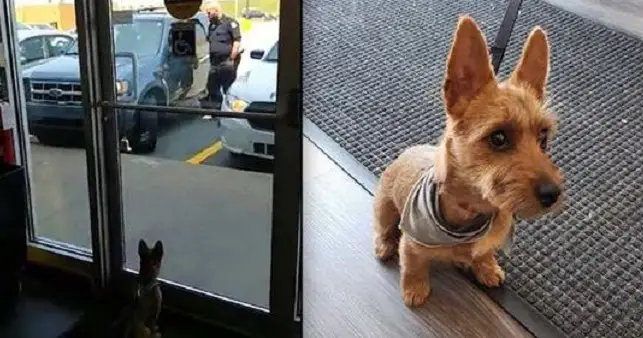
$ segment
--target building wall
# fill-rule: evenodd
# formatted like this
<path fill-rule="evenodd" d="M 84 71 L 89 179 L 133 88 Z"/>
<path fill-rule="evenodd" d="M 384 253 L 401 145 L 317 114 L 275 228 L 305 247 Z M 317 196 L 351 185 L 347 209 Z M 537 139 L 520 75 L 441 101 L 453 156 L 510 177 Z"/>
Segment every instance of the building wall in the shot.
<path fill-rule="evenodd" d="M 17 21 L 27 24 L 33 24 L 42 23 L 54 25 L 60 30 L 69 30 L 75 28 L 76 24 L 75 19 L 75 10 L 73 4 L 65 3 L 54 3 L 50 4 L 38 4 L 20 5 L 16 6 L 16 17 Z"/>

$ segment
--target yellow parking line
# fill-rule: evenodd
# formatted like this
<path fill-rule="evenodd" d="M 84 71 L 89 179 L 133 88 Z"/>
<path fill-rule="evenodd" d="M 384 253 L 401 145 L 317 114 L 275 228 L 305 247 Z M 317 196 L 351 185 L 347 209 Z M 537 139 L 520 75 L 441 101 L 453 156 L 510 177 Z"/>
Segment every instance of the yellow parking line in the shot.
<path fill-rule="evenodd" d="M 218 141 L 203 149 L 186 161 L 187 163 L 194 164 L 200 164 L 215 154 L 222 149 L 222 145 L 221 141 Z"/>

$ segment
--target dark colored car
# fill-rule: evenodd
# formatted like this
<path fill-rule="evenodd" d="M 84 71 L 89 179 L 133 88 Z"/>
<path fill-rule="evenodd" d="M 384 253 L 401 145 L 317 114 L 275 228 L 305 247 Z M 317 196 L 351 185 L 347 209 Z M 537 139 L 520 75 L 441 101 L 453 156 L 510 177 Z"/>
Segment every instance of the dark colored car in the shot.
<path fill-rule="evenodd" d="M 129 19 L 116 20 L 113 28 L 115 57 L 116 94 L 118 102 L 151 105 L 176 106 L 191 105 L 207 95 L 207 80 L 209 69 L 209 49 L 206 35 L 208 19 L 203 12 L 193 18 L 196 28 L 196 57 L 176 56 L 171 51 L 171 29 L 175 19 L 165 12 L 143 11 L 126 13 L 117 17 Z M 61 56 L 29 64 L 23 71 L 27 111 L 30 133 L 44 143 L 55 143 L 61 132 L 83 130 L 82 91 L 80 81 L 78 47 L 77 42 Z M 155 151 L 160 117 L 158 113 L 137 110 L 127 111 L 120 110 L 118 115 L 121 144 L 131 151 L 140 153 Z"/>
<path fill-rule="evenodd" d="M 263 18 L 267 15 L 266 14 L 260 10 L 255 8 L 244 8 L 241 14 L 242 17 L 246 19 L 259 19 Z"/>

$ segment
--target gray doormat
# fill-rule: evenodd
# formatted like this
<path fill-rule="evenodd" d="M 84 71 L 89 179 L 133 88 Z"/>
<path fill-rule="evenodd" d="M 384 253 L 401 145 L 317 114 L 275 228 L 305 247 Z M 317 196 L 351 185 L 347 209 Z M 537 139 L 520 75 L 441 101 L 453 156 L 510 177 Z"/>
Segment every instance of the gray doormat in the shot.
<path fill-rule="evenodd" d="M 537 326 L 549 323 L 569 337 L 643 337 L 643 115 L 643 42 L 537 0 L 524 0 L 500 73 L 505 77 L 514 66 L 527 33 L 537 24 L 548 30 L 552 46 L 552 68 L 549 87 L 560 122 L 558 137 L 553 145 L 553 156 L 566 173 L 569 197 L 568 207 L 562 215 L 537 222 L 521 222 L 511 257 L 500 260 L 507 272 L 506 286 L 489 294 L 536 335 L 547 336 Z M 304 115 L 320 130 L 375 175 L 379 175 L 386 165 L 406 147 L 423 142 L 436 143 L 444 126 L 442 103 L 439 93 L 446 56 L 458 14 L 469 13 L 479 22 L 489 41 L 493 41 L 508 1 L 496 0 L 455 1 L 423 0 L 404 2 L 393 0 L 305 0 L 303 4 L 303 65 Z M 545 321 L 540 324 L 532 320 L 536 313 Z M 517 303 L 526 304 L 532 313 L 526 313 Z"/>

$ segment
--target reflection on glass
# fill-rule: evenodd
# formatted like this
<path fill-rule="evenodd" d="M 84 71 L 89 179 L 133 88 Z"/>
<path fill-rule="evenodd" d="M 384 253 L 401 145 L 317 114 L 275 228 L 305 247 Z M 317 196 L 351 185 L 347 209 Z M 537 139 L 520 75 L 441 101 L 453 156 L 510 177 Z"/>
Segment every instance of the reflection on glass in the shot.
<path fill-rule="evenodd" d="M 66 3 L 23 4 L 17 1 L 15 10 L 17 19 L 15 38 L 19 48 L 14 52 L 22 65 L 21 75 L 25 91 L 26 111 L 21 113 L 27 116 L 29 133 L 34 137 L 29 158 L 32 174 L 32 192 L 34 203 L 35 236 L 90 250 L 91 245 L 86 160 L 83 139 L 84 112 L 81 103 L 82 99 L 78 55 L 63 55 L 76 38 L 64 31 L 75 27 L 74 6 Z M 30 22 L 19 22 L 23 18 L 32 18 Z M 33 21 L 33 17 L 41 20 Z M 61 12 L 59 16 L 52 15 Z"/>
<path fill-rule="evenodd" d="M 268 307 L 269 295 L 274 143 L 274 126 L 271 122 L 213 118 L 209 116 L 121 110 L 118 117 L 124 126 L 121 132 L 123 153 L 121 160 L 127 268 L 138 269 L 137 243 L 143 237 L 149 244 L 162 239 L 165 252 L 162 277 L 171 281 L 261 307 Z M 206 6 L 193 19 L 179 22 L 164 11 L 149 10 L 117 11 L 114 16 L 122 19 L 114 29 L 116 77 L 127 89 L 118 101 L 140 104 L 176 106 L 186 108 L 218 108 L 238 112 L 250 111 L 274 114 L 278 49 L 278 23 L 274 19 L 234 17 L 235 11 L 227 8 L 214 8 Z M 219 81 L 223 63 L 234 72 L 229 86 L 215 86 L 212 81 Z M 150 146 L 142 152 L 134 146 L 141 138 L 137 135 L 147 132 Z M 221 91 L 221 102 L 212 102 L 210 93 L 216 87 Z M 242 36 L 236 59 L 233 45 L 237 32 Z M 217 20 L 211 19 L 215 12 L 222 14 Z"/>
<path fill-rule="evenodd" d="M 262 307 L 267 307 L 269 298 L 270 240 L 272 209 L 272 162 L 260 159 L 236 157 L 224 149 L 219 138 L 221 130 L 216 120 L 194 117 L 170 124 L 161 130 L 159 142 L 153 155 L 122 154 L 121 160 L 127 268 L 138 269 L 137 244 L 140 237 L 150 242 L 163 240 L 165 254 L 161 277 L 172 281 Z"/>
<path fill-rule="evenodd" d="M 124 52 L 131 52 L 140 55 L 153 55 L 159 53 L 162 46 L 163 30 L 163 22 L 160 20 L 138 20 L 128 24 L 115 24 L 113 33 L 115 53 Z"/>

